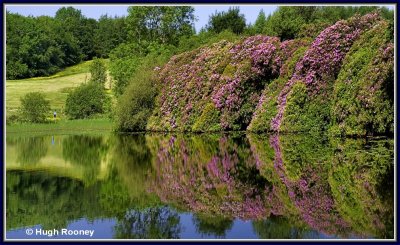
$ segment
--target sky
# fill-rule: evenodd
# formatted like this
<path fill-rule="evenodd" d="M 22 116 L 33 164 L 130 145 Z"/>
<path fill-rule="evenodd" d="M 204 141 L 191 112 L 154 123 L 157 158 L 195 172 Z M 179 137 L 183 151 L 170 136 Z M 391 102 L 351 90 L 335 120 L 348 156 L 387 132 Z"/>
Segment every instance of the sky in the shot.
<path fill-rule="evenodd" d="M 94 5 L 38 5 L 16 5 L 6 4 L 6 10 L 14 13 L 18 13 L 25 16 L 31 15 L 34 16 L 38 16 L 45 15 L 54 17 L 57 10 L 64 6 L 71 6 L 77 9 L 80 9 L 83 15 L 89 18 L 97 19 L 102 15 L 106 14 L 110 16 L 126 16 L 128 5 L 102 5 L 98 4 Z M 197 32 L 208 23 L 209 17 L 216 12 L 227 11 L 229 7 L 240 6 L 240 13 L 244 14 L 246 19 L 247 24 L 254 23 L 261 9 L 263 9 L 265 14 L 267 16 L 277 9 L 277 5 L 245 5 L 193 5 L 195 10 L 194 14 L 198 20 L 195 23 L 195 28 Z"/>

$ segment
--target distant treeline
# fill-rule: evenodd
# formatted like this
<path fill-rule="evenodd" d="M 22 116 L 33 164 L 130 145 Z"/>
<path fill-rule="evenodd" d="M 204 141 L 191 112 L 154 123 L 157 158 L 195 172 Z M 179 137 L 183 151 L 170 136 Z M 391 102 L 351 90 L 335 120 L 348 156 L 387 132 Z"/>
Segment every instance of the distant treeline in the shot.
<path fill-rule="evenodd" d="M 57 72 L 61 68 L 79 63 L 83 60 L 89 60 L 95 57 L 107 57 L 109 52 L 119 44 L 127 40 L 126 27 L 125 19 L 117 17 L 101 16 L 99 20 L 87 18 L 78 10 L 71 7 L 63 7 L 58 10 L 54 18 L 46 16 L 34 17 L 30 16 L 26 17 L 20 15 L 7 12 L 6 17 L 6 32 L 7 70 L 7 79 L 15 79 L 38 76 L 44 76 Z"/>
<path fill-rule="evenodd" d="M 300 36 L 316 34 L 325 27 L 340 19 L 347 19 L 356 13 L 365 14 L 379 7 L 336 7 L 332 6 L 322 7 L 309 6 L 287 7 L 279 7 L 272 15 L 266 16 L 261 10 L 255 23 L 247 25 L 244 15 L 240 14 L 240 8 L 232 8 L 225 12 L 217 12 L 211 16 L 207 25 L 196 35 L 194 28 L 194 8 L 189 6 L 134 6 L 128 8 L 128 13 L 126 17 L 112 17 L 104 14 L 97 20 L 85 17 L 80 10 L 70 7 L 63 7 L 58 10 L 54 18 L 46 16 L 35 17 L 27 16 L 6 12 L 6 49 L 7 79 L 18 79 L 30 77 L 50 75 L 65 67 L 96 57 L 107 58 L 116 61 L 114 67 L 123 65 L 125 57 L 144 57 L 154 50 L 168 50 L 169 55 L 189 50 L 216 40 L 215 34 L 228 31 L 236 35 L 248 36 L 258 34 L 265 34 L 271 36 L 277 36 L 283 39 L 290 39 Z M 130 78 L 133 69 L 127 67 L 123 72 L 117 71 L 110 71 L 116 81 L 121 80 L 124 86 Z M 388 19 L 393 19 L 393 12 L 385 8 L 381 8 L 382 15 Z M 118 94 L 123 93 L 123 88 L 116 87 Z"/>

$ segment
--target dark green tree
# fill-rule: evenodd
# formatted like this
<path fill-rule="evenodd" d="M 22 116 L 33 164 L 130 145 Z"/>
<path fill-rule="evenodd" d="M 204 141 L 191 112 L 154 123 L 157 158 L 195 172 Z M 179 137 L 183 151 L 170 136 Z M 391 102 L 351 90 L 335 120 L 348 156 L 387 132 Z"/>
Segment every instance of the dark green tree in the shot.
<path fill-rule="evenodd" d="M 293 39 L 300 30 L 303 25 L 308 22 L 307 16 L 311 16 L 313 11 L 316 7 L 311 7 L 306 6 L 302 7 L 296 6 L 282 6 L 277 9 L 277 11 L 269 17 L 265 27 L 264 32 L 268 35 L 273 36 L 277 36 L 281 38 L 281 40 Z"/>
<path fill-rule="evenodd" d="M 120 44 L 126 42 L 127 38 L 126 26 L 125 21 L 125 17 L 116 17 L 112 18 L 107 15 L 102 15 L 98 21 L 98 27 L 95 32 L 94 41 L 94 46 L 97 57 L 101 57 L 106 58 L 109 56 L 110 51 L 117 47 Z"/>
<path fill-rule="evenodd" d="M 87 19 L 81 12 L 81 11 L 72 7 L 62 7 L 57 11 L 55 16 L 55 20 L 61 24 L 66 32 L 71 33 L 77 42 L 79 49 L 80 47 L 81 58 L 85 60 L 90 59 L 95 56 L 94 49 L 93 40 L 96 27 L 97 29 L 97 24 L 96 20 L 92 19 Z"/>
<path fill-rule="evenodd" d="M 260 11 L 256 20 L 254 24 L 254 28 L 256 33 L 259 34 L 263 33 L 265 25 L 266 25 L 266 16 L 263 10 L 260 10 Z"/>
<path fill-rule="evenodd" d="M 57 71 L 64 65 L 64 54 L 56 38 L 56 24 L 52 18 L 43 16 L 36 18 L 19 16 L 21 15 L 7 13 L 6 29 L 7 29 L 6 47 L 7 59 L 7 79 L 15 79 L 52 74 Z"/>
<path fill-rule="evenodd" d="M 243 14 L 240 14 L 240 10 L 237 6 L 233 8 L 228 8 L 230 9 L 226 12 L 222 11 L 223 12 L 217 12 L 214 14 L 210 16 L 209 21 L 207 25 L 207 30 L 215 33 L 219 33 L 225 30 L 229 30 L 236 34 L 242 34 L 246 26 L 246 22 L 245 18 Z"/>

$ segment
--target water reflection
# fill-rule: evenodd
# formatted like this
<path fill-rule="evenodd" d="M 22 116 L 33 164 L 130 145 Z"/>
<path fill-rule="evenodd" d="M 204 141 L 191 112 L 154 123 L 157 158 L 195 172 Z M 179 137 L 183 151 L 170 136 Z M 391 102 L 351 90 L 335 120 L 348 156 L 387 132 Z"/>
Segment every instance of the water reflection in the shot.
<path fill-rule="evenodd" d="M 48 144 L 45 140 L 45 137 L 19 137 L 14 139 L 13 140 L 13 144 L 17 145 L 16 146 L 17 154 L 17 161 L 21 163 L 21 164 L 25 166 L 34 165 L 39 162 L 41 158 L 42 158 L 47 154 L 48 148 Z"/>
<path fill-rule="evenodd" d="M 73 135 L 74 136 L 69 136 L 63 139 L 62 148 L 63 159 L 72 163 L 73 166 L 81 166 L 83 169 L 83 177 L 85 181 L 89 184 L 93 183 L 98 175 L 100 171 L 100 166 L 102 159 L 106 154 L 108 149 L 108 145 L 103 141 L 103 137 L 99 136 Z"/>
<path fill-rule="evenodd" d="M 234 232 L 249 229 L 243 236 L 267 239 L 274 238 L 393 238 L 394 220 L 393 190 L 394 182 L 394 145 L 392 139 L 347 139 L 343 140 L 299 135 L 273 136 L 236 134 L 191 135 L 177 134 L 98 135 L 42 136 L 38 137 L 6 136 L 7 171 L 6 176 L 7 228 L 9 232 L 29 226 L 39 225 L 45 229 L 63 228 L 82 218 L 88 220 L 100 229 L 101 220 L 110 218 L 113 232 L 110 238 L 176 238 L 185 237 L 226 238 L 237 237 Z"/>
<path fill-rule="evenodd" d="M 115 228 L 116 233 L 115 238 L 130 239 L 175 239 L 179 238 L 180 231 L 181 229 L 179 216 L 177 212 L 168 208 L 158 207 L 154 207 L 152 208 L 148 208 L 144 210 L 131 210 L 126 214 L 124 219 L 119 222 Z"/>
<path fill-rule="evenodd" d="M 232 219 L 227 218 L 220 216 L 211 216 L 202 214 L 198 214 L 193 216 L 193 222 L 195 226 L 198 233 L 203 235 L 208 236 L 219 238 L 226 238 L 226 235 L 227 231 L 231 230 L 234 223 Z"/>

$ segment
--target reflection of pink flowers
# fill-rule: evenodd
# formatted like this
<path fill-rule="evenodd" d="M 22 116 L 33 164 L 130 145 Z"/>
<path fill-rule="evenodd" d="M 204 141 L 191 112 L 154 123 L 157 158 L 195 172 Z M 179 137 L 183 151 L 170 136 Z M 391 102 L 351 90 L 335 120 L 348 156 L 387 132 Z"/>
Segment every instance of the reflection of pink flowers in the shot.
<path fill-rule="evenodd" d="M 288 189 L 288 194 L 290 198 L 299 210 L 305 222 L 318 231 L 328 234 L 338 234 L 338 231 L 346 231 L 350 226 L 339 215 L 335 208 L 334 200 L 331 193 L 329 184 L 326 180 L 321 178 L 321 173 L 323 173 L 322 167 L 319 164 L 315 169 L 308 167 L 302 170 L 303 173 L 301 177 L 298 181 L 292 181 L 286 177 L 279 137 L 280 136 L 274 135 L 270 137 L 270 143 L 275 152 L 274 166 L 282 181 Z"/>
<path fill-rule="evenodd" d="M 196 155 L 200 153 L 194 149 L 187 148 L 192 144 L 189 139 L 186 140 L 181 137 L 170 137 L 167 144 L 162 143 L 157 155 L 156 164 L 156 179 L 151 190 L 157 194 L 163 202 L 173 202 L 177 201 L 180 205 L 196 212 L 214 213 L 222 216 L 239 218 L 247 220 L 253 220 L 262 219 L 269 216 L 271 213 L 278 214 L 282 214 L 281 205 L 276 196 L 273 188 L 262 190 L 240 181 L 234 177 L 236 172 L 235 168 L 239 161 L 238 153 L 235 146 L 224 137 L 220 138 L 217 152 L 206 162 Z M 255 163 L 253 158 L 248 158 L 248 164 L 253 167 Z M 189 156 L 189 151 L 193 154 Z"/>

